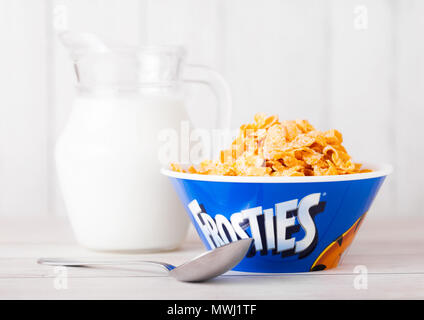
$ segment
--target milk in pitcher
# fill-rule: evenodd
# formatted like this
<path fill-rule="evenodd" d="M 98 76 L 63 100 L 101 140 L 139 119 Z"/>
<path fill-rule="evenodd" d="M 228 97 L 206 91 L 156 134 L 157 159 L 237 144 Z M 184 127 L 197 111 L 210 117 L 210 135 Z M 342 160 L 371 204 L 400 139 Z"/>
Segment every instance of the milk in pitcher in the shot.
<path fill-rule="evenodd" d="M 182 99 L 171 95 L 154 95 L 132 94 L 110 95 L 104 94 L 80 94 L 76 100 L 70 119 L 57 144 L 56 153 L 57 167 L 65 201 L 76 236 L 80 243 L 90 248 L 102 250 L 166 250 L 176 248 L 185 237 L 188 225 L 187 218 L 169 182 L 166 178 L 159 174 L 161 165 L 158 158 L 158 154 L 161 143 L 158 139 L 160 131 L 167 128 L 179 129 L 180 122 L 188 119 Z"/>

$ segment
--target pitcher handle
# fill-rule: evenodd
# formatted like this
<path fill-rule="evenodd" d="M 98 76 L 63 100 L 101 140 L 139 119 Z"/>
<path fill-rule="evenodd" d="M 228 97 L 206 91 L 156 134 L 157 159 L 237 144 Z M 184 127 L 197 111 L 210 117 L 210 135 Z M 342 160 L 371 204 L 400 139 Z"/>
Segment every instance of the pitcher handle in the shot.
<path fill-rule="evenodd" d="M 188 64 L 184 66 L 186 70 L 200 70 L 199 74 L 202 78 L 194 79 L 184 79 L 183 82 L 193 83 L 197 83 L 207 85 L 211 90 L 214 94 L 218 102 L 217 107 L 217 118 L 216 128 L 226 130 L 230 129 L 232 110 L 232 100 L 231 91 L 229 86 L 227 82 L 221 74 L 207 66 L 195 64 Z"/>

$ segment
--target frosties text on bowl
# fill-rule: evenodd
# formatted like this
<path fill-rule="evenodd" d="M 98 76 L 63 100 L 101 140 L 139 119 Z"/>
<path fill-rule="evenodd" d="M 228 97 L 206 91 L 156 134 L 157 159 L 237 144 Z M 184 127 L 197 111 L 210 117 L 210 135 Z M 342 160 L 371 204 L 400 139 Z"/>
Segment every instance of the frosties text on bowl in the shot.
<path fill-rule="evenodd" d="M 264 209 L 260 206 L 243 210 L 233 213 L 229 220 L 223 215 L 217 213 L 213 219 L 198 202 L 195 198 L 188 205 L 189 210 L 209 245 L 213 249 L 234 241 L 250 237 L 245 230 L 250 226 L 251 235 L 254 240 L 254 250 L 251 250 L 247 257 L 254 256 L 256 252 L 261 251 L 261 254 L 267 254 L 268 250 L 272 250 L 272 254 L 282 254 L 282 256 L 298 255 L 299 258 L 307 256 L 315 248 L 317 241 L 317 231 L 314 219 L 316 214 L 323 212 L 325 207 L 325 202 L 320 202 L 321 193 L 314 193 L 304 197 L 300 200 L 297 199 L 276 203 L 273 208 Z M 304 238 L 297 240 L 290 235 L 298 231 L 299 226 L 304 230 Z"/>

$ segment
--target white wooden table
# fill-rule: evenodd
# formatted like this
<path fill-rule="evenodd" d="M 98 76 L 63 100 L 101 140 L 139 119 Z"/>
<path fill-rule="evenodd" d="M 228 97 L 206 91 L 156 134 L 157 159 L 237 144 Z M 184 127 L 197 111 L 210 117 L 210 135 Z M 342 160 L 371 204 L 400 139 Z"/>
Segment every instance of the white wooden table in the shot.
<path fill-rule="evenodd" d="M 42 256 L 83 257 L 144 258 L 152 260 L 161 260 L 178 265 L 205 250 L 192 229 L 180 250 L 166 253 L 127 255 L 108 254 L 88 251 L 76 244 L 66 219 L 53 218 L 37 220 L 0 219 L 0 299 L 396 299 L 424 299 L 424 218 L 388 218 L 383 220 L 368 216 L 340 268 L 333 270 L 301 274 L 267 275 L 254 275 L 231 272 L 207 283 L 181 283 L 164 275 L 160 270 L 152 269 L 142 271 L 135 269 L 67 268 L 67 282 L 57 276 L 64 275 L 63 271 L 46 266 L 36 265 L 36 259 Z M 356 265 L 365 265 L 368 272 L 367 289 L 355 289 L 354 283 L 358 276 L 354 271 Z"/>

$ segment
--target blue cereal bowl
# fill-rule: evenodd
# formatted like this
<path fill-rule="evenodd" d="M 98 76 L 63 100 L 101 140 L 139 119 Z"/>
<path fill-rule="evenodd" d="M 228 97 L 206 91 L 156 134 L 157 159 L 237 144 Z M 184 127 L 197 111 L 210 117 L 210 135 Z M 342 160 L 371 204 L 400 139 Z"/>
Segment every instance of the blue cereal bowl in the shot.
<path fill-rule="evenodd" d="M 233 270 L 247 272 L 270 273 L 286 273 L 315 271 L 333 268 L 337 266 L 343 253 L 352 242 L 386 176 L 392 172 L 392 165 L 367 165 L 366 167 L 375 171 L 365 173 L 331 176 L 293 177 L 257 177 L 205 175 L 175 172 L 163 168 L 162 173 L 168 176 L 184 206 L 202 241 L 208 250 L 245 238 L 253 238 L 254 242 L 246 256 Z"/>

